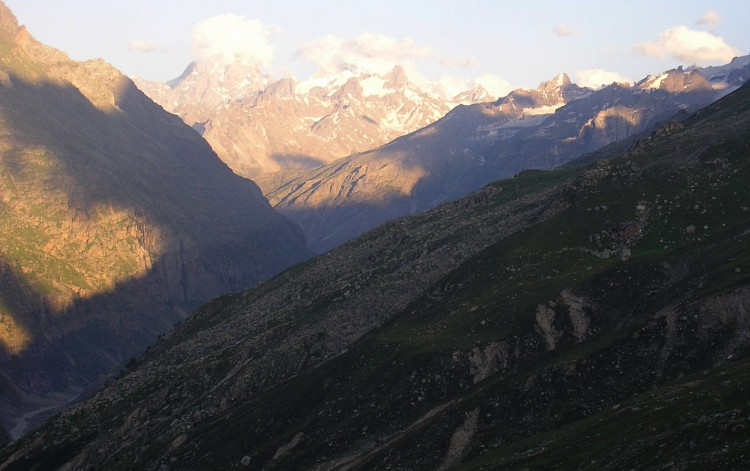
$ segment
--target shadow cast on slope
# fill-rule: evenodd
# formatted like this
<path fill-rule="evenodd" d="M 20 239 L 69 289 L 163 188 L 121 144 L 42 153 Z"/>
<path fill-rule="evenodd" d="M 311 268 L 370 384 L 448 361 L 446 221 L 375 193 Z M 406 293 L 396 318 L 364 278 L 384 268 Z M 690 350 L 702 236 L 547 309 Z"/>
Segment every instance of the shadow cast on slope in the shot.
<path fill-rule="evenodd" d="M 317 157 L 307 155 L 295 154 L 273 154 L 270 159 L 286 170 L 290 170 L 309 169 L 319 167 L 325 164 L 325 161 Z"/>
<path fill-rule="evenodd" d="M 0 87 L 0 165 L 6 187 L 0 189 L 3 214 L 16 203 L 15 210 L 46 231 L 80 221 L 95 223 L 95 217 L 108 211 L 130 217 L 130 232 L 112 235 L 113 239 L 129 238 L 149 256 L 135 277 L 120 279 L 110 289 L 93 291 L 61 302 L 50 302 L 49 293 L 41 291 L 10 246 L 0 251 L 0 264 L 4 272 L 2 292 L 8 316 L 30 339 L 18 352 L 0 351 L 0 387 L 3 391 L 1 417 L 7 421 L 57 392 L 76 392 L 148 345 L 189 311 L 211 297 L 246 287 L 310 256 L 299 230 L 272 211 L 255 184 L 232 173 L 194 131 L 147 99 L 131 82 L 108 66 L 100 71 L 110 82 L 111 106 L 101 109 L 71 83 L 54 80 L 29 80 L 13 74 Z M 51 261 L 39 245 L 27 256 Z M 119 256 L 100 246 L 103 258 Z M 61 221 L 47 221 L 51 213 L 61 214 Z M 32 190 L 19 195 L 19 183 Z M 94 80 L 85 76 L 78 81 Z"/>

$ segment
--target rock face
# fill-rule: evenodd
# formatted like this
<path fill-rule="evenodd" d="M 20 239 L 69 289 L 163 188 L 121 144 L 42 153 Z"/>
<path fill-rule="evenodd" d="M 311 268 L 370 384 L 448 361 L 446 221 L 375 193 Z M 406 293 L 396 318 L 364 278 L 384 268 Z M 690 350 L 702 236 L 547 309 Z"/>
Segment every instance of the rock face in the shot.
<path fill-rule="evenodd" d="M 528 171 L 417 216 L 395 220 L 254 288 L 207 303 L 131 365 L 123 376 L 85 403 L 76 404 L 21 441 L 0 451 L 1 469 L 230 469 L 238 467 L 272 470 L 303 469 L 542 469 L 553 463 L 564 469 L 609 467 L 613 469 L 744 469 L 750 449 L 750 374 L 750 213 L 746 210 L 750 196 L 750 86 L 746 86 L 677 124 L 664 126 L 647 137 L 586 166 L 547 171 Z"/>
<path fill-rule="evenodd" d="M 191 128 L 153 103 L 119 72 L 101 61 L 73 62 L 63 53 L 38 43 L 15 19 L 6 6 L 0 3 L 0 418 L 7 429 L 14 428 L 13 417 L 65 402 L 103 374 L 118 366 L 207 299 L 254 284 L 309 256 L 299 231 L 271 209 L 255 184 L 233 174 Z"/>
<path fill-rule="evenodd" d="M 712 102 L 725 91 L 717 91 L 696 71 L 671 70 L 658 79 L 651 77 L 633 86 L 617 84 L 595 91 L 575 87 L 564 74 L 542 84 L 535 90 L 518 90 L 493 103 L 457 107 L 437 122 L 372 151 L 347 157 L 323 167 L 302 172 L 263 176 L 257 180 L 272 205 L 302 227 L 312 247 L 319 251 L 325 251 L 391 218 L 428 209 L 444 201 L 460 197 L 497 179 L 511 176 L 525 169 L 547 169 L 556 167 L 611 143 L 645 131 L 656 123 Z"/>
<path fill-rule="evenodd" d="M 134 79 L 143 91 L 168 111 L 179 115 L 184 121 L 198 130 L 222 159 L 238 174 L 253 178 L 265 173 L 315 167 L 329 163 L 336 159 L 377 147 L 436 121 L 456 105 L 487 101 L 491 99 L 481 86 L 450 98 L 443 90 L 424 90 L 412 82 L 399 65 L 386 74 L 346 71 L 336 75 L 314 77 L 304 83 L 288 77 L 276 81 L 261 74 L 254 64 L 239 61 L 229 64 L 207 63 L 192 63 L 180 77 L 165 84 Z"/>

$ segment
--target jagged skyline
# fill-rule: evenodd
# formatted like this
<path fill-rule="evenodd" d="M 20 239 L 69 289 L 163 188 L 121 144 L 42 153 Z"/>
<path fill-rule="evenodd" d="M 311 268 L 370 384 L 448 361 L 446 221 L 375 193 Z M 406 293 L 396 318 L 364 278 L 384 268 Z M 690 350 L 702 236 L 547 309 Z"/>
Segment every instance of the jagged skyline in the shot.
<path fill-rule="evenodd" d="M 479 82 L 497 96 L 519 87 L 531 87 L 561 72 L 567 72 L 576 83 L 589 86 L 619 80 L 636 80 L 647 74 L 681 65 L 710 65 L 728 62 L 732 56 L 748 54 L 750 41 L 743 29 L 748 13 L 741 3 L 725 1 L 691 1 L 675 5 L 646 2 L 575 2 L 562 8 L 559 2 L 498 2 L 476 1 L 460 5 L 448 1 L 357 4 L 328 1 L 312 5 L 300 2 L 256 3 L 229 0 L 186 6 L 170 1 L 154 3 L 141 1 L 117 3 L 82 0 L 58 2 L 9 0 L 7 5 L 40 41 L 55 45 L 77 60 L 101 57 L 126 73 L 160 81 L 176 77 L 192 60 L 225 60 L 239 56 L 257 62 L 260 68 L 276 77 L 291 76 L 304 80 L 316 73 L 332 73 L 348 67 L 381 71 L 396 64 L 404 65 L 412 76 L 460 88 Z"/>

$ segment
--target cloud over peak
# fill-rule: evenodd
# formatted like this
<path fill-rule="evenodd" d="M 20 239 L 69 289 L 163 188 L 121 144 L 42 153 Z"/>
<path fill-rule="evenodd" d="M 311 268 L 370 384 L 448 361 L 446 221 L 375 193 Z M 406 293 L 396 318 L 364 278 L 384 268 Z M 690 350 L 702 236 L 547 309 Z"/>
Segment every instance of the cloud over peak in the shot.
<path fill-rule="evenodd" d="M 243 16 L 232 14 L 220 14 L 198 24 L 193 28 L 192 47 L 193 59 L 200 63 L 211 62 L 230 63 L 239 59 L 249 60 L 266 69 L 270 69 L 273 59 L 274 49 L 270 42 L 271 37 L 280 31 L 277 27 L 268 26 L 256 19 L 249 19 Z"/>
<path fill-rule="evenodd" d="M 581 86 L 596 89 L 615 83 L 632 83 L 632 80 L 623 76 L 618 73 L 601 69 L 588 69 L 580 71 L 575 74 L 575 83 Z"/>
<path fill-rule="evenodd" d="M 686 63 L 703 65 L 710 63 L 728 62 L 736 56 L 740 55 L 740 51 L 727 44 L 724 39 L 709 32 L 693 30 L 681 24 L 668 29 L 662 32 L 657 40 L 642 43 L 635 46 L 634 51 L 640 54 L 661 59 L 672 57 Z"/>
<path fill-rule="evenodd" d="M 415 60 L 431 58 L 432 54 L 431 48 L 418 46 L 410 37 L 399 40 L 382 34 L 364 33 L 353 39 L 344 39 L 330 34 L 305 44 L 297 51 L 301 57 L 319 67 L 321 74 L 333 74 L 348 70 L 356 73 L 363 72 L 385 74 L 398 64 L 411 69 Z"/>

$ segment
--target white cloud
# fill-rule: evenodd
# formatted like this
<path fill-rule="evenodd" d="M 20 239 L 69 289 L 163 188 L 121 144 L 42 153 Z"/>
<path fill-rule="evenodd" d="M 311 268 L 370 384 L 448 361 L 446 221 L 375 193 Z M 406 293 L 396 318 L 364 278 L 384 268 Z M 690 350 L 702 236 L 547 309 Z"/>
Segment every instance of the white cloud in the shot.
<path fill-rule="evenodd" d="M 558 25 L 553 28 L 553 32 L 556 36 L 561 37 L 565 37 L 574 36 L 578 34 L 578 32 L 563 25 Z"/>
<path fill-rule="evenodd" d="M 637 53 L 662 59 L 668 56 L 675 58 L 686 63 L 703 65 L 707 63 L 723 63 L 728 62 L 734 57 L 740 55 L 740 51 L 730 46 L 720 37 L 709 32 L 692 30 L 686 26 L 682 25 L 673 27 L 662 32 L 657 40 L 636 45 L 634 49 Z"/>
<path fill-rule="evenodd" d="M 370 73 L 384 75 L 398 65 L 402 66 L 410 80 L 424 90 L 430 90 L 435 93 L 444 93 L 448 98 L 469 90 L 480 83 L 493 96 L 501 96 L 512 90 L 508 82 L 494 74 L 484 74 L 472 80 L 445 75 L 434 81 L 429 80 L 421 74 L 417 65 L 417 61 L 428 61 L 450 68 L 470 68 L 475 66 L 476 60 L 471 57 L 464 59 L 439 58 L 434 56 L 431 48 L 418 45 L 410 38 L 398 39 L 381 34 L 365 33 L 354 39 L 344 39 L 330 34 L 303 45 L 298 51 L 299 56 L 319 67 L 318 76 L 334 75 L 347 71 L 355 74 Z"/>
<path fill-rule="evenodd" d="M 299 49 L 299 54 L 306 60 L 318 66 L 322 74 L 333 74 L 348 70 L 357 73 L 363 72 L 385 74 L 397 65 L 402 65 L 408 72 L 415 69 L 414 60 L 427 59 L 433 55 L 430 47 L 419 47 L 410 37 L 399 40 L 382 34 L 363 33 L 355 39 L 349 40 L 331 35 L 327 35 L 304 45 Z"/>
<path fill-rule="evenodd" d="M 157 43 L 151 41 L 137 40 L 131 40 L 128 45 L 128 49 L 133 52 L 145 53 L 149 53 L 157 51 L 159 47 Z"/>
<path fill-rule="evenodd" d="M 436 81 L 430 84 L 424 84 L 426 88 L 431 89 L 437 92 L 443 91 L 446 97 L 453 97 L 472 88 L 471 80 L 447 75 L 443 75 Z"/>
<path fill-rule="evenodd" d="M 277 27 L 268 26 L 255 19 L 248 19 L 243 16 L 232 14 L 221 14 L 199 23 L 193 28 L 192 49 L 194 59 L 198 62 L 217 62 L 228 63 L 241 59 L 249 60 L 266 69 L 270 69 L 274 53 L 274 49 L 270 42 L 271 36 L 279 31 Z"/>
<path fill-rule="evenodd" d="M 618 73 L 601 69 L 587 69 L 576 73 L 574 82 L 580 86 L 589 88 L 598 89 L 604 86 L 612 84 L 613 82 L 622 83 L 632 83 L 632 80 L 623 76 Z"/>
<path fill-rule="evenodd" d="M 487 90 L 489 94 L 495 98 L 499 98 L 505 96 L 514 89 L 508 81 L 496 75 L 487 73 L 480 75 L 474 79 L 475 83 L 481 85 Z"/>
<path fill-rule="evenodd" d="M 712 27 L 719 26 L 717 25 L 721 22 L 721 18 L 720 14 L 713 10 L 707 10 L 696 23 L 698 25 L 702 25 Z"/>

